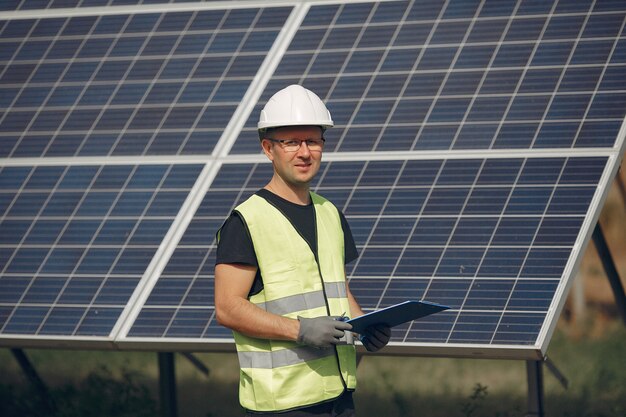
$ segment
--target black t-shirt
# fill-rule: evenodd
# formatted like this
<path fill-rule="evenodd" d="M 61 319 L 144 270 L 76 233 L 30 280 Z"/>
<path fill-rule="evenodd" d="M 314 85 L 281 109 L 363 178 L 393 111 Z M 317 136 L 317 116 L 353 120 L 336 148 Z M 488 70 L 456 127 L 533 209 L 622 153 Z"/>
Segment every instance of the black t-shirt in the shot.
<path fill-rule="evenodd" d="M 259 267 L 252 242 L 243 220 L 238 213 L 232 212 L 221 228 L 219 242 L 216 255 L 216 264 L 243 264 Z M 317 257 L 317 246 L 315 222 L 315 213 L 313 204 L 303 205 L 296 204 L 282 198 L 265 189 L 260 189 L 255 194 L 265 199 L 285 215 L 309 245 Z M 339 211 L 344 237 L 345 263 L 349 263 L 358 257 L 358 252 L 348 224 L 343 214 Z M 262 277 L 258 269 L 249 295 L 255 295 L 263 289 Z"/>

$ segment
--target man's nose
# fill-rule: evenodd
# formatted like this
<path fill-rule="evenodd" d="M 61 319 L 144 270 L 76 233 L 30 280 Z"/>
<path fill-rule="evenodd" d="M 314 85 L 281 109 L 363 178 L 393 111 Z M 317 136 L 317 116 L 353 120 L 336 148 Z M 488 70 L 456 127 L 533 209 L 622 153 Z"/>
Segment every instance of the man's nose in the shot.
<path fill-rule="evenodd" d="M 309 156 L 311 153 L 311 152 L 306 142 L 307 141 L 302 141 L 298 150 L 298 155 L 305 157 Z"/>

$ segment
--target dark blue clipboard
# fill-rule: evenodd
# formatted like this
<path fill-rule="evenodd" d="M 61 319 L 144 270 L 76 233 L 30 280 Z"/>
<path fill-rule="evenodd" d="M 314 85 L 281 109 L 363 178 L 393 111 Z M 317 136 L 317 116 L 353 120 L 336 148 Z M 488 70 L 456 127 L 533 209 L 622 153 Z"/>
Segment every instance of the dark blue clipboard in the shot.
<path fill-rule="evenodd" d="M 353 326 L 351 332 L 362 333 L 369 325 L 380 324 L 385 324 L 392 327 L 451 308 L 447 306 L 425 301 L 418 301 L 410 300 L 392 306 L 368 313 L 353 319 L 346 321 Z"/>

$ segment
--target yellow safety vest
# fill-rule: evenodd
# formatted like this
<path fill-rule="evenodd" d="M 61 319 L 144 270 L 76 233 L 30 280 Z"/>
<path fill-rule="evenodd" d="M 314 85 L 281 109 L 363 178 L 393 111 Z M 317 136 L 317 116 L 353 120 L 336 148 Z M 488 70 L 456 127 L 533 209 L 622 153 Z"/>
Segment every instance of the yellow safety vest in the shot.
<path fill-rule="evenodd" d="M 339 213 L 331 202 L 311 192 L 315 211 L 318 260 L 304 239 L 285 216 L 274 206 L 262 197 L 254 195 L 237 207 L 236 211 L 240 213 L 250 234 L 264 286 L 262 291 L 250 297 L 251 302 L 267 311 L 289 318 L 350 315 L 350 311 L 346 288 L 344 263 L 344 240 Z M 240 362 L 240 403 L 246 409 L 256 411 L 282 411 L 317 404 L 337 398 L 346 390 L 356 389 L 356 353 L 354 345 L 339 345 L 325 349 L 319 349 L 289 341 L 260 339 L 233 332 Z"/>

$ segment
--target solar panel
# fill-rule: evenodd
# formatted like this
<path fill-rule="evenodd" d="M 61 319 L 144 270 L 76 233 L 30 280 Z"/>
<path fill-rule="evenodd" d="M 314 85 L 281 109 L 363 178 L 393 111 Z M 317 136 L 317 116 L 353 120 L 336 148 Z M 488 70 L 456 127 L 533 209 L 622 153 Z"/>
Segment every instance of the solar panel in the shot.
<path fill-rule="evenodd" d="M 251 115 L 232 153 L 253 153 L 259 151 L 254 140 L 256 116 L 271 93 L 290 83 L 301 83 L 325 98 L 338 127 L 326 133 L 334 151 L 374 151 L 512 149 L 612 147 L 623 120 L 623 66 L 624 61 L 619 52 L 623 47 L 623 5 L 598 3 L 588 15 L 591 2 L 576 2 L 576 7 L 555 2 L 549 9 L 546 2 L 538 10 L 525 2 L 488 2 L 479 8 L 479 2 L 433 2 L 412 3 L 392 2 L 312 7 L 292 41 L 255 112 Z"/>
<path fill-rule="evenodd" d="M 328 131 L 325 161 L 312 187 L 342 209 L 350 223 L 361 257 L 346 267 L 351 289 L 367 312 L 412 298 L 451 305 L 452 309 L 394 329 L 387 353 L 524 358 L 542 358 L 625 146 L 626 86 L 623 75 L 626 68 L 625 6 L 619 1 L 592 2 L 494 1 L 293 2 L 293 7 L 211 7 L 198 1 L 198 10 L 170 13 L 134 6 L 137 13 L 91 14 L 62 18 L 10 20 L 0 27 L 0 106 L 4 111 L 0 125 L 2 169 L 51 169 L 59 166 L 25 166 L 35 158 L 101 156 L 103 169 L 117 157 L 133 156 L 133 164 L 152 164 L 158 154 L 170 158 L 164 166 L 196 168 L 186 183 L 188 199 L 180 205 L 135 267 L 136 277 L 109 323 L 96 328 L 119 348 L 202 350 L 232 349 L 232 333 L 215 322 L 213 295 L 214 233 L 232 209 L 269 180 L 271 167 L 260 153 L 255 126 L 259 111 L 275 91 L 296 82 L 317 92 L 330 107 L 336 126 Z M 0 225 L 13 231 L 13 241 L 1 244 L 3 264 L 12 265 L 11 254 L 25 248 L 25 231 L 39 220 L 33 213 Z M 43 336 L 39 319 L 24 319 L 25 338 Z M 23 299 L 28 292 L 19 287 L 9 308 L 33 307 Z M 17 332 L 4 326 L 0 341 L 12 344 Z M 207 156 L 202 166 L 190 165 L 198 154 Z M 21 265 L 47 264 L 24 257 Z M 66 249 L 44 241 L 44 249 Z M 58 298 L 60 291 L 51 284 L 49 293 Z M 57 300 L 43 306 L 58 307 Z"/>
<path fill-rule="evenodd" d="M 249 86 L 289 13 L 290 7 L 264 9 L 209 10 L 173 13 L 149 13 L 103 16 L 82 16 L 48 19 L 29 19 L 9 21 L 1 33 L 1 61 L 6 63 L 0 73 L 0 105 L 3 110 L 0 120 L 0 157 L 136 155 L 185 155 L 210 154 L 218 139 Z"/>
<path fill-rule="evenodd" d="M 108 336 L 164 237 L 201 169 L 200 165 L 161 165 L 75 166 L 4 167 L 0 169 L 0 219 L 0 311 L 0 334 L 39 336 Z"/>

